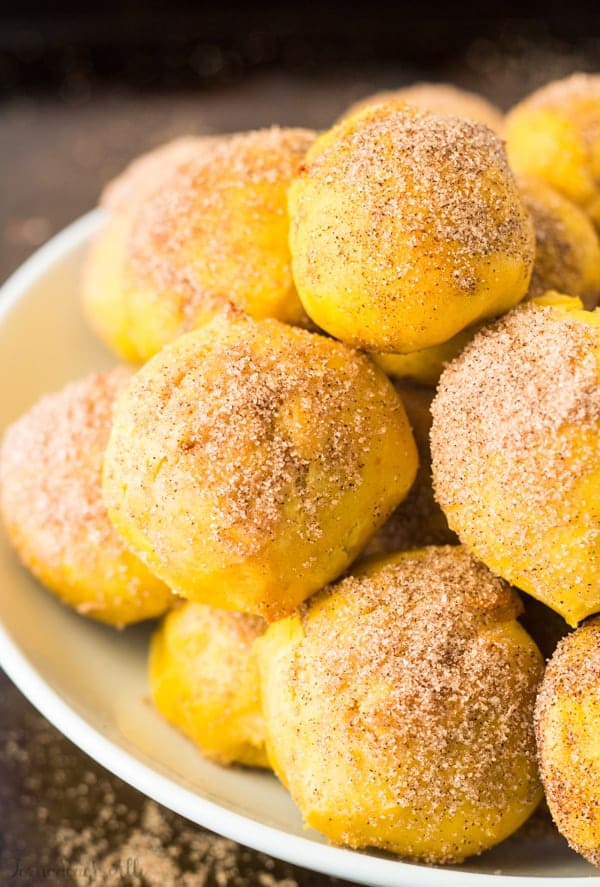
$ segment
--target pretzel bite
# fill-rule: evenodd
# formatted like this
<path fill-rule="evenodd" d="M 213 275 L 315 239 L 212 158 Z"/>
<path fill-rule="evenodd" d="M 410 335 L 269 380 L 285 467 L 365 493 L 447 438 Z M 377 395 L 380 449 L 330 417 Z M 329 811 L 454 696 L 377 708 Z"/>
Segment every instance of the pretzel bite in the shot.
<path fill-rule="evenodd" d="M 378 92 L 357 101 L 344 113 L 343 118 L 351 116 L 365 108 L 391 100 L 399 100 L 426 111 L 481 122 L 501 135 L 503 128 L 503 117 L 500 110 L 480 95 L 446 83 L 419 82 L 403 88 Z"/>
<path fill-rule="evenodd" d="M 84 276 L 84 305 L 93 326 L 108 345 L 128 360 L 144 361 L 177 336 L 204 324 L 227 305 L 235 305 L 256 318 L 274 317 L 294 325 L 308 322 L 293 285 L 288 240 L 287 186 L 315 135 L 309 130 L 275 128 L 230 136 L 189 140 L 133 167 L 106 194 L 107 220 L 88 258 Z"/>
<path fill-rule="evenodd" d="M 161 714 L 194 742 L 205 756 L 225 765 L 236 763 L 252 766 L 269 767 L 265 749 L 264 725 L 259 696 L 259 679 L 253 644 L 265 629 L 265 623 L 257 617 L 186 602 L 168 614 L 152 638 L 149 665 L 150 686 L 153 702 Z"/>
<path fill-rule="evenodd" d="M 0 455 L 0 505 L 9 539 L 23 562 L 40 581 L 80 613 L 110 624 L 120 626 L 162 614 L 174 600 L 172 594 L 127 548 L 110 524 L 102 498 L 102 461 L 109 434 L 114 400 L 131 373 L 122 366 L 107 373 L 95 374 L 68 385 L 57 393 L 45 396 L 5 432 Z"/>
<path fill-rule="evenodd" d="M 432 547 L 375 560 L 368 567 L 315 595 L 297 614 L 270 626 L 257 644 L 268 749 L 272 766 L 288 787 L 307 824 L 324 833 L 331 841 L 355 848 L 374 847 L 433 863 L 452 863 L 490 847 L 507 837 L 526 820 L 541 798 L 535 758 L 533 707 L 543 665 L 538 649 L 516 620 L 520 607 L 519 596 L 459 547 Z"/>
<path fill-rule="evenodd" d="M 244 315 L 218 316 L 211 324 L 177 340 L 143 367 L 120 396 L 105 462 L 104 492 L 112 521 L 133 549 L 179 594 L 198 602 L 274 618 L 290 613 L 303 599 L 343 571 L 408 492 L 416 472 L 418 456 L 402 403 L 388 379 L 364 356 L 334 340 L 271 320 L 256 321 Z"/>
<path fill-rule="evenodd" d="M 540 769 L 549 808 L 557 826 L 572 848 L 600 868 L 600 619 L 596 618 L 585 624 L 562 640 L 548 665 L 536 706 L 536 728 Z"/>
<path fill-rule="evenodd" d="M 429 440 L 431 425 L 431 403 L 435 393 L 430 389 L 395 381 L 395 387 L 402 400 L 413 432 L 419 455 L 419 466 L 415 480 L 408 495 L 384 524 L 369 541 L 362 556 L 390 553 L 433 545 L 456 544 L 458 540 L 455 534 L 449 529 L 446 517 L 434 497 L 431 476 L 431 458 Z"/>
<path fill-rule="evenodd" d="M 578 299 L 550 294 L 519 307 L 492 326 L 481 331 L 454 362 L 444 370 L 432 408 L 433 422 L 431 437 L 434 489 L 450 525 L 466 545 L 492 570 L 558 612 L 571 626 L 600 609 L 600 311 L 584 311 Z"/>
<path fill-rule="evenodd" d="M 513 108 L 506 118 L 506 130 L 507 148 L 511 164 L 515 171 L 541 178 L 587 212 L 596 226 L 600 226 L 600 75 L 576 74 L 562 80 L 552 82 L 533 93 Z"/>
<path fill-rule="evenodd" d="M 519 184 L 522 198 L 533 219 L 536 238 L 536 257 L 528 295 L 532 297 L 543 295 L 547 290 L 555 290 L 580 297 L 587 308 L 595 308 L 600 292 L 600 243 L 594 227 L 584 212 L 569 200 L 540 180 L 529 177 L 520 177 Z"/>
<path fill-rule="evenodd" d="M 294 279 L 306 311 L 317 325 L 346 343 L 374 352 L 410 353 L 441 344 L 475 322 L 508 310 L 526 294 L 533 264 L 534 237 L 531 219 L 523 206 L 500 139 L 483 124 L 424 112 L 393 101 L 365 109 L 316 139 L 289 191 L 290 239 Z"/>

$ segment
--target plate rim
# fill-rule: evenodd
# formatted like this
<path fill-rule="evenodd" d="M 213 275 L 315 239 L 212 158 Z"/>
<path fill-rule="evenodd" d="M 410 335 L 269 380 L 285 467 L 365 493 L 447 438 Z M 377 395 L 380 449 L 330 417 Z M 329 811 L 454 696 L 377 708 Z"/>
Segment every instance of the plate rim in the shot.
<path fill-rule="evenodd" d="M 199 794 L 176 783 L 137 758 L 115 742 L 107 738 L 80 715 L 47 683 L 43 675 L 30 660 L 0 621 L 0 666 L 21 692 L 48 721 L 79 748 L 109 771 L 148 797 L 199 825 L 241 844 L 300 867 L 353 882 L 380 887 L 395 885 L 406 887 L 492 887 L 508 880 L 515 887 L 569 887 L 584 882 L 592 884 L 600 880 L 600 875 L 550 876 L 499 874 L 457 871 L 374 856 L 364 852 L 323 844 L 284 831 L 223 807 Z M 38 249 L 9 276 L 0 288 L 0 325 L 20 301 L 26 299 L 28 291 L 55 263 L 86 243 L 102 222 L 103 211 L 97 208 L 80 217 L 56 234 Z"/>

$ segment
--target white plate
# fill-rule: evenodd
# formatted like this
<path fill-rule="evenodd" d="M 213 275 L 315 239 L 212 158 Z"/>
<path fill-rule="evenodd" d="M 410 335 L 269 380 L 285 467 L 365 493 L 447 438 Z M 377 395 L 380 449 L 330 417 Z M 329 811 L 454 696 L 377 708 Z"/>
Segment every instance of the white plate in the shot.
<path fill-rule="evenodd" d="M 560 836 L 524 831 L 494 850 L 460 867 L 434 868 L 409 864 L 381 855 L 354 852 L 329 846 L 315 831 L 303 829 L 300 816 L 283 788 L 267 773 L 220 768 L 203 760 L 189 743 L 163 722 L 147 703 L 145 669 L 148 627 L 136 628 L 119 633 L 81 618 L 61 605 L 24 572 L 0 532 L 0 663 L 19 688 L 54 725 L 98 762 L 153 799 L 196 822 L 237 841 L 298 865 L 365 884 L 392 887 L 479 887 L 483 885 L 571 885 L 581 880 L 600 882 L 600 873 L 569 851 Z M 89 332 L 80 313 L 78 297 L 80 267 L 84 249 L 100 218 L 93 212 L 72 225 L 42 248 L 6 283 L 0 294 L 0 377 L 2 384 L 0 431 L 40 395 L 90 371 L 110 366 L 114 361 Z"/>

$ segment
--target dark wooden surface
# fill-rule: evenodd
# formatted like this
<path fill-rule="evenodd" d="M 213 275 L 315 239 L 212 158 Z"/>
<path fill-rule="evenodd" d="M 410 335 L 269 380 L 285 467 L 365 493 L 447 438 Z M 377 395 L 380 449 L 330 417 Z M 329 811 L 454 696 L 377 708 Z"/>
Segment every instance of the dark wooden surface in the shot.
<path fill-rule="evenodd" d="M 591 63 L 575 52 L 524 44 L 499 48 L 488 40 L 479 40 L 458 60 L 446 59 L 441 67 L 396 63 L 339 69 L 333 74 L 263 72 L 212 87 L 178 92 L 159 90 L 134 93 L 121 88 L 100 89 L 75 71 L 55 92 L 32 95 L 13 90 L 0 106 L 0 168 L 3 174 L 0 207 L 0 278 L 6 278 L 33 250 L 64 225 L 92 207 L 102 184 L 140 151 L 183 133 L 230 131 L 277 123 L 326 127 L 350 101 L 374 89 L 429 75 L 480 89 L 506 106 L 540 81 Z M 170 883 L 268 887 L 324 887 L 341 882 L 281 863 L 217 837 L 149 804 L 146 799 L 95 764 L 47 723 L 0 672 L 0 884 L 57 885 L 166 885 Z M 170 880 L 174 868 L 160 870 L 161 852 L 177 860 L 176 872 L 202 872 L 195 880 Z"/>

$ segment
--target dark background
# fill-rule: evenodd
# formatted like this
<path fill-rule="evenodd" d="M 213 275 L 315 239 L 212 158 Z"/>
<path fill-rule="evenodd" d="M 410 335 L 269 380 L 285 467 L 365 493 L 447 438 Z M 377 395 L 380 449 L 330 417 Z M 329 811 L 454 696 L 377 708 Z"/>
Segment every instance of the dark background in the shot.
<path fill-rule="evenodd" d="M 429 74 L 464 66 L 474 43 L 492 40 L 501 52 L 517 54 L 533 44 L 560 51 L 572 49 L 592 64 L 598 52 L 600 9 L 598 3 L 570 0 L 519 3 L 514 0 L 484 0 L 480 3 L 458 4 L 416 0 L 410 3 L 377 1 L 352 3 L 276 2 L 242 3 L 229 0 L 157 2 L 153 0 L 105 0 L 93 3 L 70 0 L 42 3 L 28 0 L 0 4 L 0 89 L 5 96 L 21 92 L 55 94 L 58 89 L 72 94 L 117 85 L 144 91 L 168 90 L 179 87 L 205 87 L 275 70 L 296 74 L 356 72 L 392 65 L 414 66 Z"/>
<path fill-rule="evenodd" d="M 399 3 L 317 3 L 145 2 L 0 2 L 0 281 L 50 235 L 93 206 L 101 186 L 139 152 L 180 134 L 253 128 L 277 122 L 324 128 L 352 101 L 379 88 L 397 86 L 417 79 L 446 80 L 480 91 L 505 108 L 542 83 L 575 70 L 600 70 L 600 6 L 578 2 L 513 3 L 484 0 L 476 7 L 427 2 Z M 186 886 L 330 887 L 334 880 L 278 863 L 215 837 L 158 808 L 93 763 L 48 724 L 0 672 L 0 884 L 57 885 L 170 885 L 184 882 L 170 879 L 166 856 L 173 852 L 179 872 L 205 871 L 207 880 L 186 881 Z M 130 859 L 144 860 L 144 871 L 126 869 Z M 115 882 L 107 875 L 113 860 L 120 866 Z"/>

